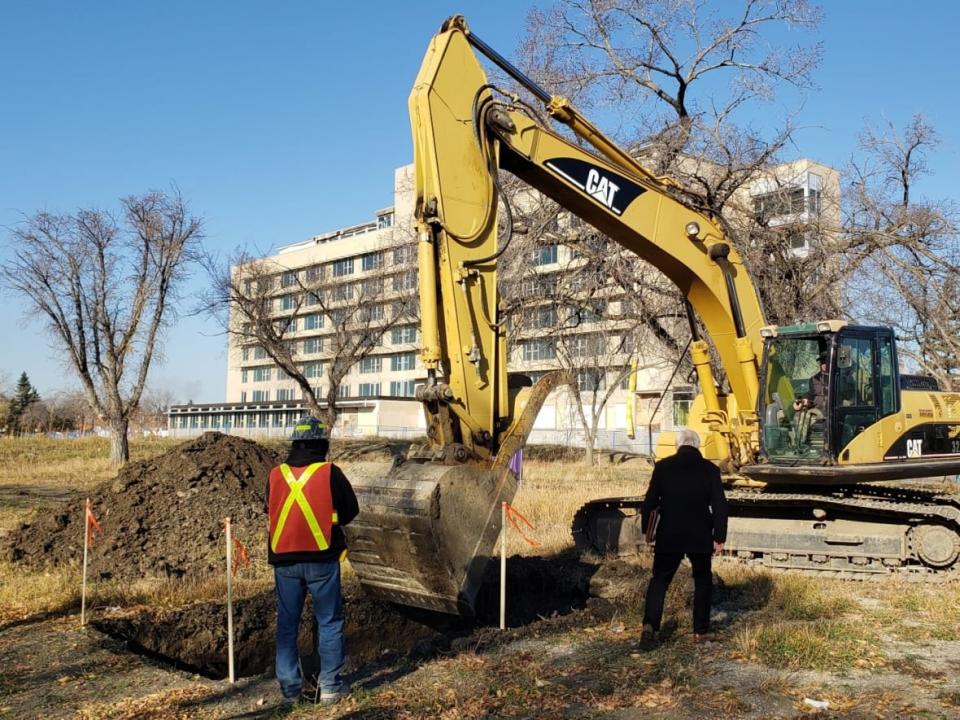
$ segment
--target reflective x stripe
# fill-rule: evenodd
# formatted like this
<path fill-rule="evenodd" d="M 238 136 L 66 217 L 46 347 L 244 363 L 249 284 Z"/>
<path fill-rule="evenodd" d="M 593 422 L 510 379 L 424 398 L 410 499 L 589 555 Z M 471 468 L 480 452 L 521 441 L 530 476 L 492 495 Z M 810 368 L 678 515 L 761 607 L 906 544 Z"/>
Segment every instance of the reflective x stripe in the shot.
<path fill-rule="evenodd" d="M 280 470 L 291 491 L 283 504 L 271 541 L 271 549 L 275 552 L 288 516 L 294 502 L 298 505 L 318 546 L 321 551 L 328 549 L 329 545 L 317 521 L 312 509 L 303 494 L 303 488 L 312 477 L 325 463 L 314 463 L 306 468 L 299 478 L 295 478 L 288 464 L 281 464 Z M 333 512 L 333 521 L 337 522 L 337 514 Z"/>

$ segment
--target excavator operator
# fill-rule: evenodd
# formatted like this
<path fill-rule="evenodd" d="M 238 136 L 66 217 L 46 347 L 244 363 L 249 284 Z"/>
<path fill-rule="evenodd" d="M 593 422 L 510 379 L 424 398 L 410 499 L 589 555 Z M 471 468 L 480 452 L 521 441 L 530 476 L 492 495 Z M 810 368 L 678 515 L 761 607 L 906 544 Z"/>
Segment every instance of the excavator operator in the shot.
<path fill-rule="evenodd" d="M 807 392 L 801 397 L 796 397 L 793 403 L 795 430 L 797 446 L 809 445 L 811 441 L 811 430 L 816 426 L 823 426 L 827 412 L 827 397 L 829 385 L 829 374 L 828 370 L 829 354 L 825 347 L 821 347 L 818 357 L 819 363 L 819 370 L 809 379 Z"/>

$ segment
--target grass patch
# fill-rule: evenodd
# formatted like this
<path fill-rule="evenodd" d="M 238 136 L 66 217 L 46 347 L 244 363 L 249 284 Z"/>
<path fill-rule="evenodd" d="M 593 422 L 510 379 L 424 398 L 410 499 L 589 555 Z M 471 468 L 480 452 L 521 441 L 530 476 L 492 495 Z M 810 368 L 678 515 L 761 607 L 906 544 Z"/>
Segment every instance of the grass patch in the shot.
<path fill-rule="evenodd" d="M 508 536 L 508 554 L 545 555 L 563 551 L 572 547 L 571 525 L 575 512 L 588 501 L 605 497 L 643 495 L 651 474 L 649 467 L 639 463 L 588 467 L 578 463 L 552 463 L 532 461 L 524 463 L 522 487 L 514 498 L 513 506 L 537 528 L 527 534 L 540 543 L 540 547 L 531 547 L 515 531 Z"/>
<path fill-rule="evenodd" d="M 734 648 L 742 656 L 777 669 L 798 670 L 802 669 L 841 672 L 870 663 L 880 663 L 882 659 L 873 648 L 877 637 L 861 623 L 823 619 L 810 622 L 791 622 L 777 621 L 766 623 L 752 623 L 743 627 L 734 635 Z"/>
<path fill-rule="evenodd" d="M 6 562 L 0 562 L 0 626 L 31 617 L 79 612 L 81 597 L 81 574 L 79 568 L 69 567 L 54 568 L 41 571 L 31 571 Z M 223 599 L 226 595 L 226 580 L 224 575 L 210 575 L 200 577 L 169 579 L 144 579 L 136 581 L 106 581 L 88 582 L 87 608 L 90 613 L 106 607 L 128 607 L 142 605 L 163 609 L 171 609 L 197 602 Z M 264 563 L 251 563 L 250 567 L 234 578 L 233 589 L 235 599 L 242 599 L 272 588 L 273 581 L 272 570 Z"/>

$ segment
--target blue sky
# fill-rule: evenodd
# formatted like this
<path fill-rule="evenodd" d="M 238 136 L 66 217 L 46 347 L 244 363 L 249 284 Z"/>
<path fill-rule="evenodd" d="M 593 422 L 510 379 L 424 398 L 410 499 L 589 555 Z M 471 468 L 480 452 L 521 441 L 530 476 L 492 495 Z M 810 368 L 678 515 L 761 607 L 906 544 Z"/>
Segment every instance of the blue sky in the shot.
<path fill-rule="evenodd" d="M 446 15 L 463 11 L 477 34 L 507 57 L 514 56 L 530 2 L 283 2 L 52 2 L 7 2 L 0 11 L 0 237 L 8 253 L 6 229 L 38 209 L 69 211 L 81 207 L 117 208 L 117 197 L 177 185 L 195 212 L 205 218 L 209 245 L 227 252 L 241 244 L 265 251 L 327 230 L 372 219 L 373 210 L 392 204 L 393 169 L 412 159 L 406 99 L 428 41 Z M 960 126 L 952 45 L 960 13 L 952 1 L 924 2 L 907 14 L 901 2 L 853 0 L 828 3 L 821 35 L 826 55 L 816 77 L 819 88 L 804 98 L 795 152 L 841 168 L 851 154 L 864 121 L 904 124 L 916 112 L 925 114 L 944 140 L 930 164 L 937 176 L 924 189 L 931 194 L 960 200 Z M 151 384 L 170 387 L 179 401 L 223 400 L 225 376 L 225 341 L 214 326 L 197 318 L 183 318 L 169 333 L 163 357 L 152 371 Z M 70 387 L 71 381 L 39 324 L 23 324 L 24 309 L 13 298 L 3 298 L 8 310 L 0 318 L 0 377 L 11 383 L 25 369 L 42 393 Z M 202 278 L 195 278 L 188 291 L 198 292 Z"/>

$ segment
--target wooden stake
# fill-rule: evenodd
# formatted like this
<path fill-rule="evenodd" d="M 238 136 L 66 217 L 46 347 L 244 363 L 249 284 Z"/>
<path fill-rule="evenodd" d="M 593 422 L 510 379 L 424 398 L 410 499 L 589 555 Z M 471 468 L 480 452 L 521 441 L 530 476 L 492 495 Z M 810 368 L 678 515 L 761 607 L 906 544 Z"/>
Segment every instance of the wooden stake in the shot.
<path fill-rule="evenodd" d="M 232 596 L 232 539 L 231 522 L 229 517 L 225 518 L 226 544 L 227 599 L 227 620 L 228 642 L 228 674 L 230 684 L 235 683 L 234 656 L 234 642 L 233 619 Z"/>
<path fill-rule="evenodd" d="M 501 547 L 500 570 L 500 629 L 504 631 L 506 627 L 505 620 L 506 588 L 506 563 L 507 523 L 506 519 L 507 509 L 507 502 L 503 501 L 501 508 Z"/>
<path fill-rule="evenodd" d="M 90 519 L 90 499 L 86 498 L 83 513 L 84 520 L 83 523 L 83 557 L 82 578 L 81 601 L 81 616 L 80 621 L 81 627 L 85 627 L 85 605 L 87 580 L 88 558 L 89 525 Z"/>

